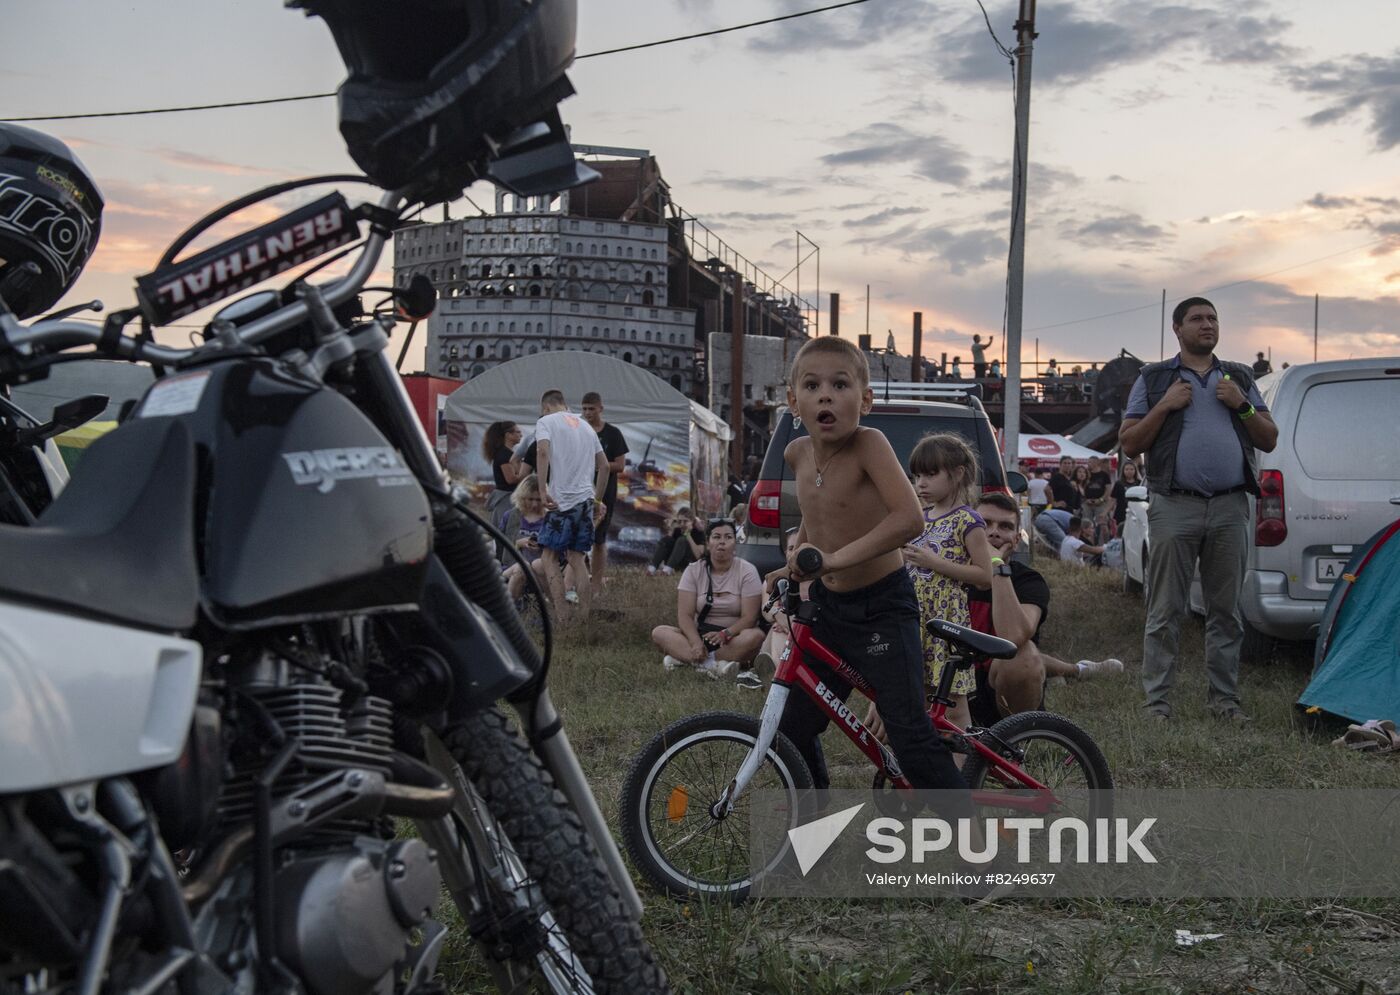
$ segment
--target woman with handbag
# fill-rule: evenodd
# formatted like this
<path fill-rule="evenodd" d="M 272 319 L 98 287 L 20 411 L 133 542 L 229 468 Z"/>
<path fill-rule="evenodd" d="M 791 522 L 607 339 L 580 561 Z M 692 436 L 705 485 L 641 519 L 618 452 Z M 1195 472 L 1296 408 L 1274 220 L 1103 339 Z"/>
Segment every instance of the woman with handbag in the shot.
<path fill-rule="evenodd" d="M 730 519 L 716 519 L 707 524 L 705 557 L 687 566 L 678 584 L 676 625 L 658 625 L 652 632 L 653 643 L 663 651 L 663 665 L 669 670 L 691 667 L 714 680 L 739 672 L 736 679 L 741 687 L 762 688 L 763 682 L 747 668 L 763 641 L 764 635 L 758 624 L 763 588 L 762 579 L 753 564 L 736 556 L 736 524 Z"/>

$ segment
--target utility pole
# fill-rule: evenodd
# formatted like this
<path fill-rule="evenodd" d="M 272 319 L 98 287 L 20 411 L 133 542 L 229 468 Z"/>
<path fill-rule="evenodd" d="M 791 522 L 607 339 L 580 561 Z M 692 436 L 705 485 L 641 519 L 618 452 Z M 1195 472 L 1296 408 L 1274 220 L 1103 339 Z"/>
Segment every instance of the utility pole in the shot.
<path fill-rule="evenodd" d="M 913 313 L 913 336 L 911 362 L 911 374 L 910 378 L 912 382 L 918 383 L 923 381 L 922 346 L 922 324 L 923 314 L 920 310 Z"/>
<path fill-rule="evenodd" d="M 1317 363 L 1318 353 L 1318 339 L 1319 317 L 1320 295 L 1315 293 L 1314 324 L 1314 352 L 1313 361 Z"/>
<path fill-rule="evenodd" d="M 730 425 L 732 433 L 730 452 L 730 472 L 737 477 L 741 477 L 744 458 L 745 427 L 743 406 L 745 307 L 743 296 L 743 275 L 736 271 L 733 275 L 731 302 L 731 356 Z"/>
<path fill-rule="evenodd" d="M 830 304 L 829 308 L 830 312 L 829 334 L 833 336 L 839 336 L 840 304 L 840 296 L 838 292 L 831 292 L 829 296 L 830 298 Z"/>
<path fill-rule="evenodd" d="M 1015 24 L 1017 34 L 1016 63 L 1017 79 L 1013 173 L 1012 223 L 1008 279 L 1007 323 L 1005 342 L 1007 354 L 1006 384 L 1004 396 L 1003 433 L 1004 465 L 1008 470 L 1017 469 L 1021 407 L 1021 368 L 1022 312 L 1024 281 L 1025 227 L 1031 73 L 1036 0 L 1020 0 L 1019 16 Z"/>
<path fill-rule="evenodd" d="M 1166 288 L 1162 290 L 1161 313 L 1159 327 L 1159 361 L 1164 359 L 1164 341 L 1166 322 Z"/>

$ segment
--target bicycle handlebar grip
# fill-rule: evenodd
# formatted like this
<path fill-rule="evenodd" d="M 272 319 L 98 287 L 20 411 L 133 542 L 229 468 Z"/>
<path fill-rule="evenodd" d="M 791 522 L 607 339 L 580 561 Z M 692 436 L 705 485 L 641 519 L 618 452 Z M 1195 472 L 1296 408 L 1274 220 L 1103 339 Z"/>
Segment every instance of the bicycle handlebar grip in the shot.
<path fill-rule="evenodd" d="M 806 575 L 820 574 L 823 564 L 823 557 L 820 551 L 811 547 L 803 548 L 797 555 L 796 566 Z"/>

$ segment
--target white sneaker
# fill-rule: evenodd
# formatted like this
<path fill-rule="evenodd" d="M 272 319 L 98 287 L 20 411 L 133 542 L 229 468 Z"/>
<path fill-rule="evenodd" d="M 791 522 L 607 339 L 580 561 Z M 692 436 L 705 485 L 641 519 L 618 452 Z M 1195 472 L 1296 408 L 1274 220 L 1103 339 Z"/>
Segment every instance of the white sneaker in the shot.
<path fill-rule="evenodd" d="M 646 569 L 647 576 L 655 576 L 657 572 L 657 566 L 649 564 Z"/>
<path fill-rule="evenodd" d="M 740 688 L 759 690 L 765 686 L 762 678 L 753 670 L 743 670 L 736 676 L 736 683 Z"/>
<path fill-rule="evenodd" d="M 722 677 L 727 677 L 732 674 L 737 666 L 737 661 L 719 661 L 711 656 L 696 667 L 697 672 L 702 674 L 713 680 L 717 680 Z"/>
<path fill-rule="evenodd" d="M 578 604 L 580 600 L 579 596 L 576 590 L 570 589 L 565 592 L 565 600 L 572 604 Z"/>
<path fill-rule="evenodd" d="M 1101 661 L 1082 660 L 1077 663 L 1080 679 L 1087 679 L 1097 676 L 1111 674 L 1121 674 L 1124 670 L 1124 664 L 1116 658 L 1109 658 Z"/>
<path fill-rule="evenodd" d="M 660 573 L 667 576 L 672 575 L 676 572 L 670 565 L 663 565 L 660 569 Z"/>
<path fill-rule="evenodd" d="M 664 670 L 671 671 L 690 666 L 686 661 L 679 660 L 670 655 L 664 655 L 662 661 Z"/>

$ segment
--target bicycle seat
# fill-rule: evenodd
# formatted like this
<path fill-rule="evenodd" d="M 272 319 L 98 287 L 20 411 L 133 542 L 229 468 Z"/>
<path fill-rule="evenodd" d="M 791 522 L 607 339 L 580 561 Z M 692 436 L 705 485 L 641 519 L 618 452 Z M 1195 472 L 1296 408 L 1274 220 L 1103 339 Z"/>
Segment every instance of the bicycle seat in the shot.
<path fill-rule="evenodd" d="M 943 639 L 955 646 L 972 652 L 977 655 L 1001 659 L 1008 659 L 1016 655 L 1017 647 L 1011 641 L 941 619 L 931 619 L 925 625 L 930 634 Z"/>

